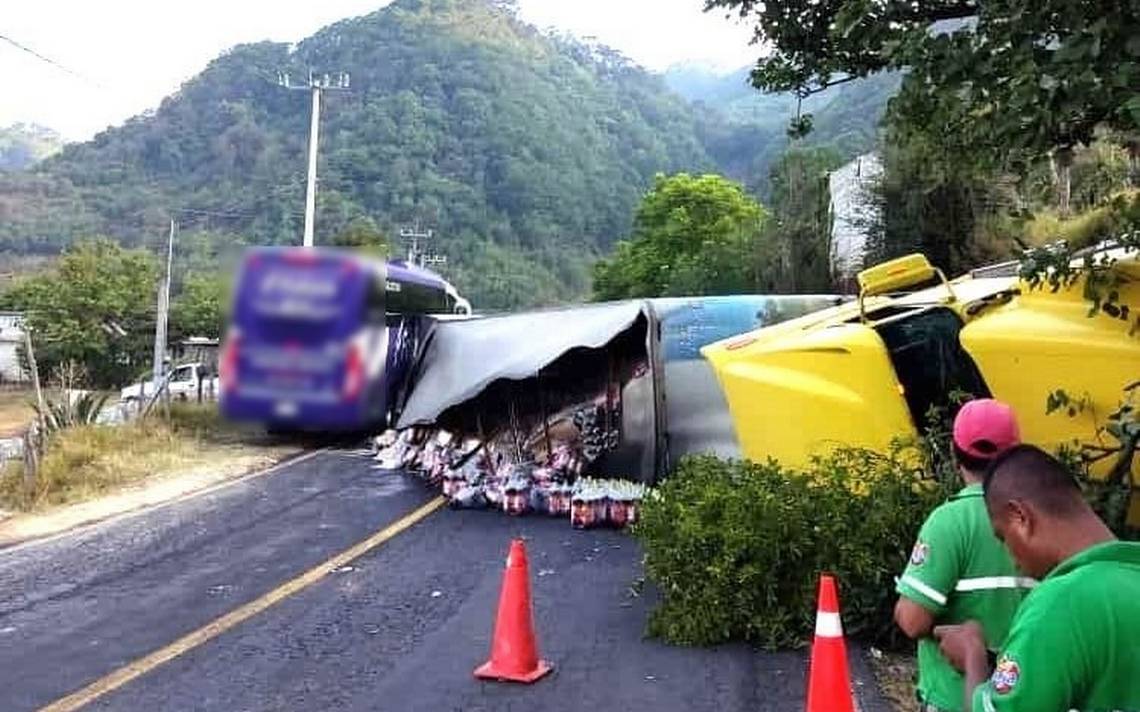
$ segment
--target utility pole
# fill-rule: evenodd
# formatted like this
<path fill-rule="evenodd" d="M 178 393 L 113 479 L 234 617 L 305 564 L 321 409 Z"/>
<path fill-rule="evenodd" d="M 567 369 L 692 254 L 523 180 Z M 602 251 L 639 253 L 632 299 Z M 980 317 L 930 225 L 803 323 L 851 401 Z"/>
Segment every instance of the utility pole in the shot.
<path fill-rule="evenodd" d="M 153 361 L 153 374 L 152 378 L 156 391 L 160 386 L 164 373 L 167 340 L 167 326 L 172 265 L 173 245 L 176 227 L 175 219 L 171 218 L 170 222 L 168 239 L 166 265 L 164 278 L 160 284 L 157 301 L 156 320 Z M 145 397 L 145 392 L 139 394 Z"/>
<path fill-rule="evenodd" d="M 303 242 L 304 247 L 312 247 L 314 243 L 314 231 L 317 161 L 319 138 L 320 94 L 327 90 L 347 90 L 349 86 L 349 75 L 345 73 L 314 75 L 311 71 L 306 85 L 292 85 L 289 74 L 278 72 L 278 85 L 290 90 L 307 90 L 311 92 L 311 113 L 304 229 Z"/>
<path fill-rule="evenodd" d="M 421 229 L 418 220 L 414 227 L 400 228 L 400 237 L 409 243 L 407 258 L 408 264 L 424 267 L 428 265 L 445 265 L 447 261 L 446 256 L 439 254 L 426 252 L 426 242 L 434 237 L 434 231 L 430 229 Z"/>
<path fill-rule="evenodd" d="M 311 88 L 311 96 L 312 100 L 310 130 L 306 195 L 303 242 L 304 247 L 312 247 L 314 243 L 313 228 L 315 209 L 315 200 L 317 160 L 319 133 L 320 87 L 314 84 Z"/>

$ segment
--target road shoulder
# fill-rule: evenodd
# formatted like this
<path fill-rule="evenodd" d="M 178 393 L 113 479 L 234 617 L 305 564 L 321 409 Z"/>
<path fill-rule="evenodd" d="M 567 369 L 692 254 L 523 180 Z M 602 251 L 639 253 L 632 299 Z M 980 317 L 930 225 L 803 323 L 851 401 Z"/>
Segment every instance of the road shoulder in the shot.
<path fill-rule="evenodd" d="M 129 486 L 118 492 L 87 501 L 56 507 L 39 512 L 17 514 L 0 521 L 0 549 L 65 533 L 73 529 L 200 494 L 247 478 L 266 474 L 276 467 L 303 455 L 302 446 L 282 445 L 233 455 L 221 463 L 203 464 L 152 477 Z"/>

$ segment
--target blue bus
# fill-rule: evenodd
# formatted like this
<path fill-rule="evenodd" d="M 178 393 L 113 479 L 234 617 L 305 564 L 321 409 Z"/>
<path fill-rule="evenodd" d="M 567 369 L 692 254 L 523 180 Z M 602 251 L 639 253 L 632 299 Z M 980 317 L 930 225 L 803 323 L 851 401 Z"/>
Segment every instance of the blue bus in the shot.
<path fill-rule="evenodd" d="M 230 325 L 219 360 L 221 412 L 231 420 L 260 422 L 277 431 L 354 431 L 383 426 L 394 420 L 405 396 L 409 373 L 434 317 L 470 313 L 470 305 L 440 276 L 413 265 L 367 258 L 349 251 L 306 248 L 256 248 L 248 251 L 237 275 Z"/>

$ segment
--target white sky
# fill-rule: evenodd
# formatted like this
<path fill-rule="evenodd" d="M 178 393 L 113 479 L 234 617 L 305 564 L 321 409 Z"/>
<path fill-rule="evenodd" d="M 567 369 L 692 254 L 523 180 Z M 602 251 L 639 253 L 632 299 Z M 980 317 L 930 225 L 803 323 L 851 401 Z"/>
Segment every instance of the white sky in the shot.
<path fill-rule="evenodd" d="M 57 130 L 70 140 L 87 139 L 100 130 L 155 106 L 220 53 L 235 44 L 265 40 L 296 41 L 337 20 L 368 13 L 389 3 L 385 0 L 197 0 L 188 3 L 157 0 L 1 0 L 0 33 L 84 76 L 78 79 L 0 40 L 0 76 L 4 76 L 5 90 L 0 101 L 0 127 L 17 121 L 34 122 Z M 703 0 L 518 0 L 524 19 L 540 27 L 557 27 L 583 37 L 593 37 L 652 69 L 660 70 L 678 62 L 700 62 L 731 70 L 754 60 L 756 48 L 749 46 L 750 30 L 718 12 L 702 13 Z"/>

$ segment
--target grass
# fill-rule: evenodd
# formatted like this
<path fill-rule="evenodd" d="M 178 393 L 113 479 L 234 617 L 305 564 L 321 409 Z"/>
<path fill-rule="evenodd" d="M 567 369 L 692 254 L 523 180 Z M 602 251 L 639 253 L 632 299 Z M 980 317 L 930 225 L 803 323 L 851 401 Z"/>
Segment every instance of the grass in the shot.
<path fill-rule="evenodd" d="M 21 433 L 34 416 L 35 412 L 31 404 L 35 394 L 29 389 L 2 389 L 0 393 L 0 437 L 13 437 Z"/>
<path fill-rule="evenodd" d="M 1040 246 L 1060 240 L 1064 240 L 1076 248 L 1089 246 L 1108 237 L 1117 235 L 1127 223 L 1128 215 L 1140 213 L 1140 191 L 1124 191 L 1102 205 L 1067 217 L 1060 216 L 1055 210 L 1044 210 L 1037 213 L 1032 220 L 1026 223 L 1023 238 L 1031 245 Z"/>
<path fill-rule="evenodd" d="M 22 462 L 10 462 L 0 470 L 0 509 L 28 511 L 90 499 L 154 476 L 219 462 L 228 456 L 249 453 L 252 446 L 273 444 L 257 432 L 231 425 L 222 419 L 213 405 L 173 404 L 169 421 L 156 417 L 119 426 L 80 426 L 63 431 L 52 438 L 41 461 L 37 480 L 30 490 L 24 486 Z"/>

